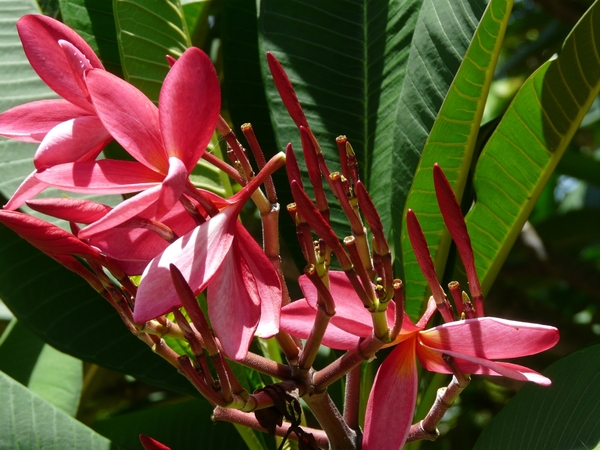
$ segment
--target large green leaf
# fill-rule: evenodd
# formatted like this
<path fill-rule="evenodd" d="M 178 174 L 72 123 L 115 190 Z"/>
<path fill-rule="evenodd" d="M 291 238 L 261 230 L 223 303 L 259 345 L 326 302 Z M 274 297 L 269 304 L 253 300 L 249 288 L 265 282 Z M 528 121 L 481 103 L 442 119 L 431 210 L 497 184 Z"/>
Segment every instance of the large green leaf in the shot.
<path fill-rule="evenodd" d="M 0 226 L 0 278 L 0 297 L 22 324 L 34 331 L 40 338 L 57 349 L 78 358 L 129 374 L 139 379 L 158 386 L 194 395 L 199 395 L 187 380 L 128 331 L 113 308 L 79 277 L 56 263 L 41 253 L 4 226 Z"/>
<path fill-rule="evenodd" d="M 191 44 L 181 6 L 178 0 L 114 0 L 113 4 L 122 69 L 126 80 L 141 90 L 153 101 L 157 102 L 162 83 L 169 69 L 166 56 L 179 57 Z"/>
<path fill-rule="evenodd" d="M 483 432 L 476 444 L 475 450 L 576 450 L 597 449 L 600 443 L 600 345 L 595 345 L 563 358 L 548 368 L 543 374 L 552 380 L 551 387 L 543 387 L 528 383 L 491 422 Z"/>
<path fill-rule="evenodd" d="M 244 442 L 231 424 L 222 422 L 214 423 L 210 420 L 213 408 L 206 400 L 189 400 L 180 403 L 157 406 L 138 411 L 121 414 L 105 420 L 95 422 L 91 425 L 93 429 L 125 448 L 134 449 L 141 448 L 138 437 L 140 433 L 145 434 L 154 438 L 173 449 L 192 449 L 196 448 L 219 449 L 237 449 L 244 448 Z"/>
<path fill-rule="evenodd" d="M 82 387 L 83 377 L 83 366 L 81 361 L 57 350 L 46 344 L 29 330 L 15 319 L 13 320 L 0 339 L 0 370 L 25 386 L 48 402 L 64 412 L 72 416 L 76 414 Z"/>
<path fill-rule="evenodd" d="M 411 208 L 419 218 L 439 275 L 443 273 L 450 242 L 450 237 L 446 229 L 438 207 L 433 182 L 433 166 L 437 161 L 443 169 L 458 198 L 460 199 L 466 183 L 485 105 L 513 2 L 509 0 L 492 0 L 485 12 L 453 82 L 427 140 L 414 178 L 406 205 L 406 209 Z M 428 287 L 427 283 L 419 267 L 404 225 L 402 231 L 402 250 L 404 273 L 406 284 L 406 306 L 408 314 L 414 317 L 418 315 Z"/>
<path fill-rule="evenodd" d="M 318 1 L 286 2 L 266 0 L 260 3 L 259 17 L 260 51 L 268 101 L 278 149 L 283 149 L 289 141 L 300 152 L 298 131 L 286 111 L 272 82 L 264 58 L 268 50 L 279 59 L 289 76 L 307 115 L 308 121 L 322 147 L 325 158 L 333 171 L 339 168 L 335 136 L 346 134 L 358 156 L 362 178 L 371 189 L 371 194 L 384 216 L 384 224 L 389 227 L 390 218 L 388 213 L 391 178 L 391 162 L 393 127 L 396 121 L 395 107 L 401 91 L 412 38 L 422 1 L 355 0 L 347 2 L 322 2 Z M 339 235 L 348 235 L 347 221 L 335 201 L 332 206 L 332 222 Z"/>
<path fill-rule="evenodd" d="M 596 32 L 600 25 L 600 4 L 596 1 L 567 38 L 558 58 L 543 65 L 524 84 L 484 149 L 475 171 L 474 185 L 476 193 L 476 203 L 466 218 L 474 249 L 477 269 L 484 292 L 489 289 L 508 253 L 552 172 L 600 89 L 600 33 Z"/>
<path fill-rule="evenodd" d="M 86 0 L 59 0 L 62 21 L 84 38 L 100 58 L 107 70 L 117 75 L 122 76 L 121 66 L 118 47 L 116 39 L 116 31 L 113 11 L 112 0 L 95 0 L 92 7 L 88 7 Z"/>
<path fill-rule="evenodd" d="M 0 449 L 51 449 L 112 450 L 120 448 L 105 438 L 45 401 L 22 385 L 0 371 L 0 397 L 2 401 L 0 405 Z"/>

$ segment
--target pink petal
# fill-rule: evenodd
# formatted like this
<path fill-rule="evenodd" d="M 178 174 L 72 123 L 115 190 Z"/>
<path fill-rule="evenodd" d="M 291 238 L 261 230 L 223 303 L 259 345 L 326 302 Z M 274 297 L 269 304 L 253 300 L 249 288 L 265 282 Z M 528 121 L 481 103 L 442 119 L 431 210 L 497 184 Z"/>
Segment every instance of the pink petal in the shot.
<path fill-rule="evenodd" d="M 303 339 L 307 338 L 313 325 L 316 314 L 316 311 L 303 299 L 293 302 L 283 307 L 281 311 L 280 328 L 291 335 Z M 327 347 L 340 350 L 348 350 L 356 348 L 360 337 L 342 330 L 331 324 L 327 327 L 322 343 Z"/>
<path fill-rule="evenodd" d="M 513 321 L 490 317 L 485 317 L 447 323 L 420 333 L 420 340 L 426 346 L 443 351 L 450 350 L 460 354 L 475 356 L 488 359 L 506 359 L 536 354 L 554 346 L 559 341 L 559 334 L 557 329 L 549 326 Z"/>
<path fill-rule="evenodd" d="M 26 203 L 34 210 L 48 215 L 72 222 L 87 224 L 91 223 L 105 216 L 112 208 L 106 205 L 82 199 L 68 198 L 49 198 L 45 199 L 30 200 Z"/>
<path fill-rule="evenodd" d="M 49 185 L 39 180 L 36 177 L 37 172 L 33 172 L 25 179 L 5 205 L 3 208 L 7 210 L 15 210 L 23 205 L 28 200 L 34 197 L 45 189 Z"/>
<path fill-rule="evenodd" d="M 531 381 L 543 385 L 550 385 L 551 381 L 547 378 L 536 372 L 526 367 L 510 363 L 490 361 L 490 360 L 447 350 L 432 349 L 426 346 L 421 345 L 417 347 L 417 353 L 422 365 L 429 371 L 441 373 L 452 373 L 442 358 L 442 353 L 454 357 L 457 365 L 463 374 L 475 374 L 497 376 L 502 376 L 521 381 Z"/>
<path fill-rule="evenodd" d="M 417 391 L 417 374 L 415 354 L 415 342 L 411 339 L 398 345 L 384 361 L 378 371 L 367 404 L 362 449 L 367 450 L 398 450 L 404 445 L 412 422 L 416 403 Z"/>
<path fill-rule="evenodd" d="M 257 337 L 265 338 L 269 338 L 278 333 L 279 327 L 282 297 L 282 293 L 280 279 L 273 266 L 261 248 L 243 226 L 236 220 L 236 236 L 233 244 L 243 257 L 251 271 L 257 285 L 261 308 L 260 321 L 255 333 Z"/>
<path fill-rule="evenodd" d="M 220 341 L 227 356 L 235 360 L 239 360 L 245 358 L 257 327 L 261 312 L 257 287 L 250 267 L 238 251 L 234 244 L 227 253 L 215 275 L 209 283 L 207 292 L 208 312 L 213 330 Z"/>
<path fill-rule="evenodd" d="M 146 166 L 166 175 L 168 170 L 168 158 L 163 148 L 159 125 L 158 109 L 142 92 L 123 80 L 107 72 L 99 70 L 90 70 L 86 75 L 86 83 L 98 115 L 109 132 L 134 158 Z"/>
<path fill-rule="evenodd" d="M 121 224 L 156 204 L 160 195 L 162 186 L 158 185 L 146 190 L 124 201 L 118 205 L 103 217 L 86 227 L 78 233 L 78 237 L 82 239 L 87 239 L 97 234 L 108 230 Z"/>
<path fill-rule="evenodd" d="M 89 240 L 90 244 L 98 248 L 104 253 L 117 260 L 125 272 L 129 275 L 141 275 L 148 263 L 168 247 L 168 242 L 151 230 L 145 229 L 116 227 L 95 235 Z M 184 235 L 195 228 L 195 223 L 181 205 L 177 204 L 161 221 L 179 235 Z M 154 219 L 144 211 L 138 215 L 150 219 Z"/>
<path fill-rule="evenodd" d="M 93 113 L 93 108 L 80 88 L 74 75 L 66 55 L 58 43 L 61 39 L 69 42 L 79 49 L 86 57 L 93 67 L 103 69 L 102 64 L 87 43 L 76 33 L 64 24 L 45 16 L 39 15 L 28 15 L 20 19 L 17 26 L 25 53 L 33 68 L 43 81 L 58 94 L 70 102 Z"/>
<path fill-rule="evenodd" d="M 329 271 L 330 285 L 330 291 L 334 300 L 336 308 L 336 314 L 331 318 L 331 323 L 341 329 L 357 336 L 366 337 L 372 333 L 372 320 L 371 315 L 365 307 L 352 287 L 345 273 L 340 271 Z M 317 290 L 305 275 L 301 275 L 298 281 L 308 303 L 314 308 L 316 308 L 317 296 Z M 393 325 L 394 317 L 395 305 L 392 301 L 387 310 L 388 322 Z"/>
<path fill-rule="evenodd" d="M 214 132 L 219 114 L 221 101 L 218 77 L 211 61 L 202 51 L 192 46 L 178 59 L 166 77 L 160 93 L 159 106 L 160 127 L 162 133 L 164 146 L 169 156 L 175 156 L 184 162 L 189 172 L 191 172 L 205 150 Z"/>
<path fill-rule="evenodd" d="M 65 121 L 82 116 L 88 116 L 90 112 L 76 106 L 65 100 L 59 99 L 55 100 L 44 100 L 36 101 L 17 106 L 0 114 L 0 135 L 9 138 L 26 142 L 40 142 L 52 128 Z"/>
<path fill-rule="evenodd" d="M 117 194 L 137 192 L 153 187 L 162 182 L 165 177 L 149 169 L 136 161 L 105 160 L 68 163 L 51 167 L 42 172 L 38 172 L 36 176 L 39 180 L 58 188 L 73 192 L 101 194 Z"/>
<path fill-rule="evenodd" d="M 180 199 L 186 185 L 188 178 L 188 173 L 186 168 L 182 161 L 175 157 L 169 157 L 169 171 L 162 184 L 160 196 L 157 206 L 157 218 L 160 218 L 168 213 Z"/>
<path fill-rule="evenodd" d="M 169 265 L 173 264 L 177 266 L 192 289 L 196 294 L 204 290 L 219 268 L 230 249 L 234 237 L 238 208 L 230 207 L 225 209 L 202 225 L 197 227 L 170 245 L 148 265 L 142 277 L 137 294 L 134 312 L 135 322 L 142 323 L 169 311 L 175 306 L 181 305 L 171 279 Z M 156 297 L 156 292 L 161 292 L 160 296 Z"/>
<path fill-rule="evenodd" d="M 112 139 L 100 121 L 97 116 L 85 116 L 60 123 L 49 131 L 40 144 L 33 159 L 38 172 L 59 164 L 89 160 L 94 160 L 102 150 Z"/>

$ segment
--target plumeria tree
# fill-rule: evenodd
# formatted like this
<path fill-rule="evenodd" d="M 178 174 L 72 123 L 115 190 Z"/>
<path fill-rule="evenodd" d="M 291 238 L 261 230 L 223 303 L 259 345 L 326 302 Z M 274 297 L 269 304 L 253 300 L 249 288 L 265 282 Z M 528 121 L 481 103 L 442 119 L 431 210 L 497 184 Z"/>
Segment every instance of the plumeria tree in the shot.
<path fill-rule="evenodd" d="M 0 434 L 10 448 L 49 447 L 197 448 L 210 447 L 373 449 L 415 448 L 438 438 L 451 416 L 459 413 L 470 382 L 525 388 L 483 433 L 475 448 L 516 448 L 514 442 L 529 442 L 540 448 L 578 448 L 598 444 L 593 384 L 597 347 L 572 355 L 545 372 L 539 362 L 504 361 L 545 352 L 559 342 L 557 323 L 534 317 L 526 321 L 490 302 L 493 284 L 520 232 L 540 252 L 546 251 L 527 219 L 600 90 L 599 17 L 597 2 L 581 10 L 560 50 L 526 79 L 503 110 L 488 101 L 513 6 L 510 0 L 441 3 L 428 0 L 308 3 L 227 1 L 222 6 L 207 2 L 64 2 L 36 7 L 23 2 L 3 13 L 14 59 L 0 66 L 8 83 L 1 115 L 3 194 L 0 296 L 15 316 L 0 339 L 1 398 Z M 103 366 L 161 389 L 140 395 L 146 407 L 119 392 L 118 403 L 85 415 L 95 385 L 102 385 Z M 554 426 L 528 421 L 518 412 L 524 408 L 533 416 L 565 421 Z M 551 406 L 566 402 L 593 420 L 574 419 L 571 411 Z"/>

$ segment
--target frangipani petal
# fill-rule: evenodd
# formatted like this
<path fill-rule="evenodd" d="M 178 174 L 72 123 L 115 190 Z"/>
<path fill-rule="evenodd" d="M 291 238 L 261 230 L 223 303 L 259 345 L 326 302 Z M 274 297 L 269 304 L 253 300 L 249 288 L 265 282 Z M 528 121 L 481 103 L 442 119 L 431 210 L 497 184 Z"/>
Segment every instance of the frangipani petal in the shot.
<path fill-rule="evenodd" d="M 62 40 L 68 41 L 83 53 L 93 67 L 103 69 L 101 62 L 86 42 L 74 31 L 65 25 L 49 17 L 41 15 L 28 15 L 19 20 L 17 27 L 23 46 L 26 55 L 33 68 L 43 81 L 59 95 L 70 102 L 92 113 L 93 108 L 82 91 L 73 73 L 67 57 L 57 41 Z"/>
<path fill-rule="evenodd" d="M 78 237 L 82 239 L 87 239 L 99 233 L 106 231 L 119 225 L 139 214 L 157 203 L 161 193 L 162 186 L 158 185 L 148 189 L 122 202 L 101 218 L 79 232 Z"/>
<path fill-rule="evenodd" d="M 251 271 L 257 285 L 261 311 L 259 324 L 256 330 L 255 335 L 262 338 L 269 338 L 277 334 L 279 330 L 282 296 L 281 283 L 278 275 L 271 263 L 260 247 L 244 227 L 236 220 L 236 236 L 233 244 L 239 254 L 241 254 Z"/>
<path fill-rule="evenodd" d="M 186 50 L 176 62 L 167 75 L 160 93 L 159 104 L 159 117 L 164 147 L 168 155 L 178 158 L 183 162 L 189 172 L 191 172 L 205 150 L 214 132 L 219 114 L 221 103 L 219 81 L 213 65 L 208 56 L 198 48 L 193 47 Z"/>
<path fill-rule="evenodd" d="M 336 313 L 331 319 L 331 323 L 343 330 L 357 336 L 366 337 L 372 334 L 372 320 L 371 315 L 365 307 L 350 283 L 345 273 L 340 271 L 329 271 L 330 289 L 331 294 L 335 303 Z M 308 304 L 315 308 L 317 303 L 317 291 L 306 275 L 299 276 L 299 283 Z M 387 310 L 388 323 L 393 324 L 395 309 L 395 305 L 392 301 Z"/>
<path fill-rule="evenodd" d="M 316 311 L 303 299 L 293 302 L 283 307 L 281 311 L 280 328 L 291 335 L 303 339 L 307 338 L 314 323 Z M 349 350 L 355 348 L 359 342 L 359 337 L 354 334 L 349 333 L 338 328 L 330 323 L 326 330 L 322 340 L 322 344 L 328 347 L 339 350 Z"/>
<path fill-rule="evenodd" d="M 217 272 L 208 286 L 207 292 L 208 314 L 213 328 L 223 347 L 225 354 L 236 361 L 245 358 L 259 322 L 261 311 L 259 296 L 255 280 L 247 262 L 238 251 L 237 246 L 234 244 L 223 260 Z"/>
<path fill-rule="evenodd" d="M 37 172 L 33 172 L 22 182 L 13 195 L 4 206 L 3 208 L 7 210 L 15 210 L 22 206 L 28 200 L 34 197 L 48 187 L 48 184 L 43 182 L 36 177 Z"/>
<path fill-rule="evenodd" d="M 399 344 L 384 361 L 378 371 L 367 403 L 362 448 L 366 450 L 397 450 L 404 446 L 413 418 L 417 394 L 417 373 L 415 355 L 415 343 L 413 338 Z"/>
<path fill-rule="evenodd" d="M 42 171 L 50 167 L 61 164 L 95 159 L 103 149 L 112 139 L 100 121 L 97 116 L 84 116 L 62 122 L 49 131 L 40 144 L 34 158 L 34 163 L 38 171 Z"/>
<path fill-rule="evenodd" d="M 86 75 L 86 83 L 98 115 L 106 128 L 115 139 L 137 160 L 149 168 L 155 169 L 165 176 L 168 170 L 168 158 L 164 151 L 159 127 L 158 108 L 139 90 L 123 80 L 105 71 L 99 70 L 89 70 Z"/>
<path fill-rule="evenodd" d="M 82 116 L 89 116 L 89 111 L 85 110 L 62 99 L 44 100 L 36 101 L 17 106 L 6 111 L 0 114 L 0 135 L 8 138 L 26 142 L 41 142 L 48 132 L 53 128 L 62 122 Z"/>
<path fill-rule="evenodd" d="M 180 302 L 172 282 L 169 266 L 173 264 L 178 268 L 196 295 L 204 290 L 219 268 L 230 249 L 234 236 L 237 217 L 237 208 L 231 207 L 225 209 L 205 223 L 180 238 L 169 246 L 149 264 L 142 276 L 136 298 L 134 312 L 135 322 L 142 323 L 169 311 L 174 307 L 180 306 Z M 160 292 L 161 296 L 156 296 L 156 292 Z"/>
<path fill-rule="evenodd" d="M 143 165 L 134 161 L 125 161 L 105 159 L 97 161 L 87 161 L 63 164 L 51 167 L 36 175 L 38 179 L 52 186 L 72 192 L 89 193 L 119 194 L 137 192 L 153 187 L 162 182 L 164 178 L 162 175 L 147 168 Z"/>
<path fill-rule="evenodd" d="M 448 323 L 420 332 L 420 340 L 426 346 L 444 351 L 449 350 L 462 354 L 470 355 L 488 359 L 506 359 L 520 357 L 539 353 L 552 347 L 559 341 L 559 333 L 557 329 L 549 326 L 513 321 L 491 317 L 484 317 Z"/>

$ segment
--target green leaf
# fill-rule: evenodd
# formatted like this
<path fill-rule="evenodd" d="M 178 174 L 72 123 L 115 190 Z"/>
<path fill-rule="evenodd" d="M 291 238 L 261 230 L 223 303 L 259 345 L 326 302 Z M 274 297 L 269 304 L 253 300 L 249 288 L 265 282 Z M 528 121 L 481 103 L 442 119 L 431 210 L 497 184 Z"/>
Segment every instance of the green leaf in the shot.
<path fill-rule="evenodd" d="M 484 292 L 488 291 L 514 242 L 559 160 L 600 89 L 600 33 L 596 32 L 600 25 L 600 4 L 596 1 L 569 35 L 558 58 L 543 65 L 524 84 L 484 149 L 475 171 L 474 185 L 477 199 L 473 208 L 466 217 L 467 225 L 474 249 L 477 271 L 481 279 Z"/>
<path fill-rule="evenodd" d="M 40 338 L 57 349 L 72 356 L 129 374 L 140 380 L 165 388 L 197 396 L 197 392 L 185 378 L 178 373 L 176 369 L 156 355 L 144 344 L 129 332 L 119 318 L 117 312 L 82 279 L 41 253 L 4 226 L 0 226 L 0 278 L 0 297 L 22 324 L 34 331 Z"/>
<path fill-rule="evenodd" d="M 308 121 L 320 144 L 326 160 L 333 171 L 339 169 L 339 159 L 334 137 L 343 134 L 347 135 L 357 154 L 362 178 L 383 215 L 384 226 L 390 227 L 389 196 L 391 187 L 393 128 L 396 121 L 395 109 L 402 87 L 412 37 L 422 1 L 355 0 L 347 2 L 296 2 L 262 1 L 259 10 L 260 55 L 267 96 L 278 149 L 282 149 L 291 141 L 300 156 L 299 133 L 288 115 L 270 78 L 265 60 L 265 53 L 270 50 L 280 61 L 290 78 L 307 115 Z M 347 220 L 336 202 L 332 202 L 331 221 L 340 236 L 348 234 Z"/>
<path fill-rule="evenodd" d="M 219 449 L 231 449 L 244 448 L 243 441 L 230 423 L 221 422 L 213 423 L 211 417 L 213 408 L 206 400 L 190 400 L 179 403 L 161 405 L 142 410 L 118 415 L 109 419 L 93 422 L 92 428 L 123 447 L 133 449 L 141 448 L 138 438 L 139 434 L 145 434 L 174 449 L 191 449 L 196 448 Z"/>
<path fill-rule="evenodd" d="M 114 450 L 120 448 L 44 400 L 5 374 L 0 371 L 0 397 L 2 401 L 0 405 L 0 448 L 21 449 L 49 449 Z"/>
<path fill-rule="evenodd" d="M 473 450 L 521 450 L 581 450 L 598 448 L 600 441 L 600 345 L 594 345 L 563 358 L 548 368 L 543 374 L 552 380 L 551 387 L 543 387 L 528 383 L 519 392 L 490 423 L 482 433 Z"/>
<path fill-rule="evenodd" d="M 119 76 L 122 76 L 121 64 L 117 42 L 112 0 L 95 0 L 92 8 L 90 4 L 84 0 L 59 0 L 61 14 L 63 22 L 74 30 L 85 39 L 99 57 L 107 70 Z"/>
<path fill-rule="evenodd" d="M 181 6 L 178 0 L 114 0 L 113 4 L 121 62 L 125 79 L 146 94 L 152 101 L 157 102 L 162 83 L 169 69 L 166 58 L 167 54 L 177 59 L 191 44 Z"/>
<path fill-rule="evenodd" d="M 411 208 L 420 220 L 439 277 L 443 272 L 451 240 L 438 207 L 433 181 L 433 166 L 437 161 L 443 170 L 459 200 L 462 196 L 467 179 L 484 109 L 512 6 L 512 0 L 492 0 L 482 18 L 444 102 L 427 140 L 407 200 L 406 209 Z M 402 226 L 402 250 L 404 273 L 406 284 L 406 305 L 407 313 L 414 317 L 418 316 L 428 288 L 428 284 L 419 267 L 405 226 Z"/>
<path fill-rule="evenodd" d="M 15 319 L 13 320 L 0 339 L 0 370 L 25 386 L 51 404 L 71 416 L 76 414 L 82 387 L 83 377 L 83 367 L 81 361 L 57 350 L 46 344 L 29 330 Z"/>

